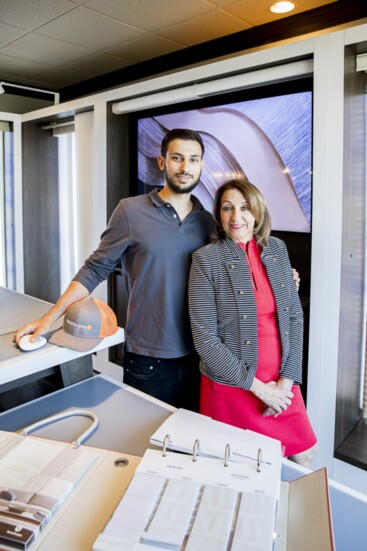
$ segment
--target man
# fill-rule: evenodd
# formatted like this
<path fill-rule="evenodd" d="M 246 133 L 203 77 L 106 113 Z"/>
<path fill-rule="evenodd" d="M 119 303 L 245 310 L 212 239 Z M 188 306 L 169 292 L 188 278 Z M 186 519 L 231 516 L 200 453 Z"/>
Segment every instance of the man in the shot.
<path fill-rule="evenodd" d="M 41 318 L 24 326 L 14 337 L 16 344 L 24 334 L 33 333 L 33 340 L 49 331 L 52 324 L 61 316 L 71 304 L 86 297 L 122 262 L 129 299 L 127 311 L 124 369 L 124 382 L 177 407 L 197 410 L 200 378 L 197 358 L 192 342 L 187 303 L 187 285 L 192 252 L 209 242 L 210 236 L 216 230 L 213 218 L 191 194 L 199 181 L 203 165 L 204 144 L 198 132 L 184 129 L 174 129 L 167 133 L 162 142 L 158 164 L 165 177 L 164 186 L 147 194 L 121 200 L 112 215 L 98 247 L 85 262 L 57 303 Z"/>

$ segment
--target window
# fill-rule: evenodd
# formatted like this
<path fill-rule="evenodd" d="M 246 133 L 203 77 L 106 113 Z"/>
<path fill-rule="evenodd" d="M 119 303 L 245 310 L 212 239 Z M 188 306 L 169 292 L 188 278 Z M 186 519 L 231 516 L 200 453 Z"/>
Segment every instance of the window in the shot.
<path fill-rule="evenodd" d="M 69 132 L 56 133 L 54 130 L 54 134 L 58 139 L 59 171 L 59 224 L 60 246 L 60 292 L 64 291 L 75 273 L 77 264 L 78 254 L 77 224 L 76 213 L 76 188 L 75 165 L 75 144 L 74 125 L 66 127 Z"/>
<path fill-rule="evenodd" d="M 344 139 L 345 147 L 343 175 L 343 213 L 341 291 L 339 338 L 338 376 L 337 381 L 335 437 L 335 458 L 367 471 L 367 438 L 366 354 L 367 276 L 366 215 L 367 211 L 366 192 L 367 96 L 367 75 L 360 67 L 355 71 L 355 54 L 352 48 L 346 51 L 344 90 Z"/>
<path fill-rule="evenodd" d="M 13 138 L 10 123 L 0 121 L 0 285 L 11 289 L 15 289 L 15 246 L 14 223 L 14 176 L 13 165 Z"/>

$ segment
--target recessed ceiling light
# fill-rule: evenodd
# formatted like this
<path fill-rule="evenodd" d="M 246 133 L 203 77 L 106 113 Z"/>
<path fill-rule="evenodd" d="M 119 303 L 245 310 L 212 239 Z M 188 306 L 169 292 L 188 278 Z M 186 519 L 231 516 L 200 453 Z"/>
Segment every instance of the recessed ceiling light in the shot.
<path fill-rule="evenodd" d="M 270 7 L 270 10 L 275 13 L 285 13 L 293 10 L 295 7 L 294 3 L 286 1 L 280 1 L 282 2 L 277 2 Z"/>

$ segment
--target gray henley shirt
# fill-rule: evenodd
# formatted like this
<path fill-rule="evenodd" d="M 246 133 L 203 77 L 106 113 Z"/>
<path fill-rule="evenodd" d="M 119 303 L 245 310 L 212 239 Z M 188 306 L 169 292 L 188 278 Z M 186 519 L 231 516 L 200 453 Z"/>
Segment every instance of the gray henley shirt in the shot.
<path fill-rule="evenodd" d="M 99 246 L 89 257 L 74 278 L 92 292 L 99 283 L 105 280 L 121 261 L 129 298 L 125 333 L 127 350 L 138 354 L 160 358 L 176 358 L 189 354 L 194 350 L 189 321 L 187 287 L 192 253 L 210 241 L 210 236 L 215 230 L 214 220 L 209 212 L 205 210 L 196 198 L 192 197 L 193 209 L 182 223 L 173 206 L 162 200 L 158 193 L 158 188 L 148 194 L 121 200 L 113 213 L 106 229 L 102 234 Z"/>

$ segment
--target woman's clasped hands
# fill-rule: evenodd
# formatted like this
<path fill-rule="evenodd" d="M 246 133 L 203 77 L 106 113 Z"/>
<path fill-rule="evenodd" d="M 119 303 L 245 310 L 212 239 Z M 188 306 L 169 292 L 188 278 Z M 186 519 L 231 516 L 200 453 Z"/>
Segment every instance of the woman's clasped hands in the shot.
<path fill-rule="evenodd" d="M 277 381 L 272 381 L 265 383 L 255 378 L 250 389 L 264 404 L 266 409 L 264 411 L 263 416 L 277 416 L 287 409 L 291 405 L 294 394 L 293 394 L 292 390 L 293 381 L 286 379 L 280 379 Z"/>

